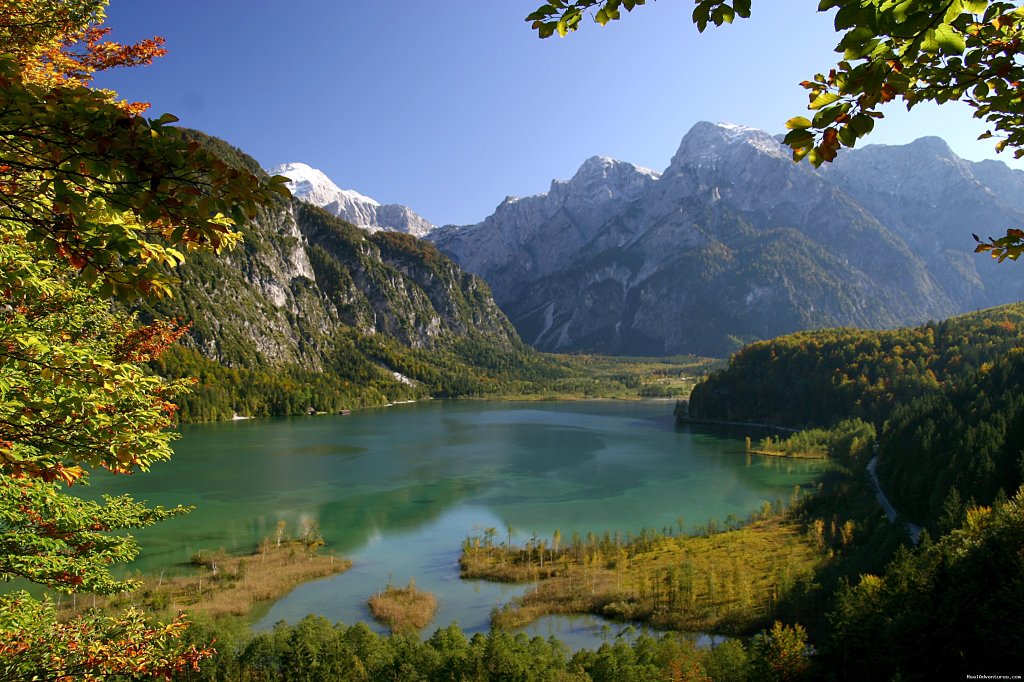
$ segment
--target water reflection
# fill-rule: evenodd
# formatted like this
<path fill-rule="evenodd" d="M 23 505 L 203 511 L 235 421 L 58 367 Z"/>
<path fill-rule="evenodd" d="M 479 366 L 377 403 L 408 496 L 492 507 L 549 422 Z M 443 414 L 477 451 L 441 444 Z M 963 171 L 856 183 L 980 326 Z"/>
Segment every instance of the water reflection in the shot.
<path fill-rule="evenodd" d="M 531 637 L 539 636 L 546 639 L 553 636 L 574 651 L 586 648 L 596 648 L 604 644 L 614 644 L 617 640 L 631 643 L 641 636 L 660 637 L 667 633 L 636 623 L 622 623 L 587 614 L 588 615 L 565 615 L 543 616 L 529 625 L 517 630 Z M 705 634 L 693 634 L 675 633 L 675 635 L 686 638 L 699 647 L 716 646 L 725 641 L 725 637 Z"/>
<path fill-rule="evenodd" d="M 261 420 L 186 427 L 172 462 L 155 466 L 150 474 L 113 480 L 98 477 L 89 495 L 126 490 L 154 504 L 195 504 L 197 512 L 137 533 L 144 553 L 135 566 L 143 571 L 185 564 L 198 549 L 250 550 L 264 537 L 273 535 L 280 520 L 296 535 L 306 520 L 318 522 L 329 548 L 355 560 L 349 573 L 302 586 L 268 610 L 259 623 L 266 628 L 279 618 L 294 620 L 312 611 L 348 623 L 367 618 L 365 600 L 392 579 L 398 585 L 414 577 L 421 588 L 435 592 L 439 600 L 438 625 L 456 620 L 470 632 L 486 630 L 490 611 L 524 588 L 459 581 L 457 563 L 460 543 L 476 529 L 494 527 L 503 540 L 511 527 L 514 540 L 589 532 L 638 533 L 641 528 L 677 528 L 682 517 L 690 526 L 734 515 L 743 519 L 765 501 L 788 498 L 793 486 L 812 484 L 824 468 L 820 462 L 748 456 L 741 433 L 675 427 L 669 403 L 513 403 L 433 401 L 341 416 Z"/>

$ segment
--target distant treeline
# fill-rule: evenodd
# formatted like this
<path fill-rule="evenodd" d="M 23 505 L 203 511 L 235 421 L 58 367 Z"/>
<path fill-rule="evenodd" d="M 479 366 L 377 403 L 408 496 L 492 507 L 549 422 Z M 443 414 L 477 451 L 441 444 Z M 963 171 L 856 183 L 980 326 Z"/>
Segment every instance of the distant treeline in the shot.
<path fill-rule="evenodd" d="M 555 381 L 570 376 L 568 369 L 525 348 L 504 349 L 488 347 L 487 342 L 461 338 L 438 350 L 411 349 L 381 335 L 366 335 L 350 332 L 339 336 L 324 368 L 313 369 L 292 365 L 259 365 L 243 367 L 228 367 L 207 359 L 195 350 L 181 346 L 174 346 L 151 364 L 155 372 L 171 378 L 192 377 L 198 379 L 191 393 L 178 399 L 180 420 L 188 422 L 230 419 L 234 413 L 249 416 L 276 416 L 338 411 L 428 397 L 481 396 L 528 387 L 531 382 Z M 395 379 L 394 371 L 408 379 Z"/>
<path fill-rule="evenodd" d="M 341 411 L 414 399 L 476 397 L 629 398 L 686 395 L 698 375 L 703 374 L 713 361 L 689 356 L 666 358 L 611 358 L 541 354 L 524 345 L 497 346 L 485 336 L 470 335 L 452 339 L 431 349 L 410 348 L 382 334 L 362 334 L 352 329 L 336 335 L 332 352 L 326 354 L 323 367 L 313 369 L 292 364 L 274 365 L 257 361 L 241 366 L 227 366 L 208 359 L 193 348 L 174 345 L 151 363 L 151 370 L 168 378 L 196 378 L 191 393 L 176 398 L 181 422 L 198 422 L 230 419 L 233 415 L 256 416 L 282 416 Z M 395 371 L 404 377 L 396 380 Z"/>
<path fill-rule="evenodd" d="M 843 420 L 830 429 L 817 428 L 801 430 L 785 438 L 770 435 L 763 438 L 755 444 L 747 437 L 747 450 L 759 454 L 799 458 L 827 458 L 831 457 L 848 458 L 865 462 L 870 458 L 876 439 L 876 430 L 873 425 L 859 419 Z"/>

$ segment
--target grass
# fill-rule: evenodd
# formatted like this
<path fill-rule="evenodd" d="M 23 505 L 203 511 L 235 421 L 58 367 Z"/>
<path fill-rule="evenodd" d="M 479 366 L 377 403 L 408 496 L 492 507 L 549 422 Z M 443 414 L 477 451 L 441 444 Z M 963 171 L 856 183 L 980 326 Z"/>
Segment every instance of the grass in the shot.
<path fill-rule="evenodd" d="M 421 591 L 416 588 L 414 579 L 410 579 L 409 584 L 405 587 L 396 587 L 388 584 L 385 590 L 370 598 L 368 603 L 371 613 L 377 621 L 386 626 L 395 634 L 415 634 L 431 623 L 437 610 L 437 600 L 432 593 Z"/>
<path fill-rule="evenodd" d="M 298 541 L 271 542 L 268 538 L 250 556 L 235 556 L 220 552 L 201 552 L 193 557 L 193 564 L 199 568 L 196 574 L 165 579 L 151 576 L 144 578 L 141 586 L 132 592 L 104 597 L 80 595 L 74 600 L 64 597 L 59 604 L 59 613 L 65 618 L 82 609 L 91 607 L 121 609 L 132 606 L 156 613 L 184 611 L 204 614 L 214 617 L 226 615 L 246 616 L 258 604 L 280 598 L 303 582 L 342 572 L 350 568 L 351 562 L 346 559 L 317 553 L 305 543 Z"/>
<path fill-rule="evenodd" d="M 746 451 L 753 455 L 799 459 L 816 459 L 823 460 L 828 459 L 828 453 L 824 451 L 818 451 L 814 450 L 808 451 L 787 451 L 775 450 L 751 449 Z"/>
<path fill-rule="evenodd" d="M 636 400 L 642 398 L 686 398 L 701 376 L 723 365 L 722 360 L 689 356 L 656 358 L 634 357 L 613 357 L 594 355 L 545 354 L 545 356 L 566 369 L 570 376 L 540 382 L 531 388 L 501 391 L 496 395 L 502 399 L 519 400 L 559 400 L 604 399 Z"/>
<path fill-rule="evenodd" d="M 750 437 L 746 437 L 746 451 L 754 455 L 801 459 L 819 459 L 824 460 L 829 458 L 829 454 L 827 438 L 829 432 L 817 429 L 797 433 L 785 439 L 778 436 L 768 436 L 759 440 L 755 448 Z M 812 437 L 807 436 L 812 433 Z"/>
<path fill-rule="evenodd" d="M 590 613 L 622 620 L 640 621 L 662 629 L 745 634 L 771 623 L 783 601 L 810 587 L 816 570 L 828 559 L 821 544 L 798 523 L 780 514 L 741 527 L 700 537 L 675 537 L 646 532 L 624 544 L 606 537 L 555 549 L 543 545 L 527 548 L 481 547 L 467 541 L 460 562 L 463 577 L 512 582 L 534 581 L 534 589 L 491 614 L 493 626 L 510 628 L 522 626 L 543 615 Z"/>

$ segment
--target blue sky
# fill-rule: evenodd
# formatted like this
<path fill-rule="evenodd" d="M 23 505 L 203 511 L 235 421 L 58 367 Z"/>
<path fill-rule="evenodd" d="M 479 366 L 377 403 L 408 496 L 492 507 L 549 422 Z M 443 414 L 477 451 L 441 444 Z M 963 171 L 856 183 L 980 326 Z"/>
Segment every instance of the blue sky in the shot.
<path fill-rule="evenodd" d="M 545 192 L 552 178 L 567 179 L 592 154 L 608 155 L 662 171 L 687 130 L 699 120 L 724 121 L 780 132 L 787 118 L 805 112 L 806 94 L 797 83 L 834 64 L 831 16 L 814 12 L 814 3 L 779 0 L 755 1 L 752 19 L 698 34 L 689 17 L 693 4 L 684 0 L 657 0 L 604 28 L 591 24 L 566 39 L 539 40 L 522 19 L 541 2 L 535 0 L 250 0 L 111 0 L 107 22 L 121 42 L 162 34 L 170 53 L 150 66 L 102 74 L 96 82 L 134 100 L 151 101 L 153 115 L 171 111 L 186 125 L 222 137 L 255 157 L 265 167 L 298 160 L 323 170 L 342 187 L 353 189 L 383 202 L 405 203 L 436 224 L 478 222 L 506 196 Z M 924 135 L 942 135 L 959 155 L 972 159 L 995 157 L 991 141 L 974 140 L 984 129 L 966 107 L 946 105 L 905 111 L 891 105 L 868 143 L 903 144 Z"/>

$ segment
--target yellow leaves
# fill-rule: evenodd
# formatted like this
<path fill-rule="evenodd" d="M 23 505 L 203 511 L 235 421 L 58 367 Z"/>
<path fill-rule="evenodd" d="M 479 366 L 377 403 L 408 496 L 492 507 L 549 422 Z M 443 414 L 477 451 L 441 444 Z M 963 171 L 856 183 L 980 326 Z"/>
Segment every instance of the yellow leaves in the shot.
<path fill-rule="evenodd" d="M 84 469 L 78 466 L 72 466 L 70 467 L 57 467 L 53 472 L 57 480 L 64 482 L 68 487 L 81 480 L 85 477 L 86 473 Z"/>
<path fill-rule="evenodd" d="M 824 91 L 819 92 L 812 92 L 810 99 L 809 109 L 814 110 L 820 109 L 830 104 L 834 103 L 840 99 L 840 95 L 834 92 Z"/>
<path fill-rule="evenodd" d="M 988 242 L 983 242 L 976 234 L 972 236 L 978 244 L 975 249 L 975 253 L 989 252 L 991 256 L 1001 262 L 1006 259 L 1017 260 L 1024 251 L 1024 230 L 1016 228 L 1007 229 L 1005 236 L 998 238 L 989 238 Z"/>
<path fill-rule="evenodd" d="M 979 531 L 985 529 L 992 518 L 992 509 L 989 507 L 969 507 L 966 512 L 966 516 L 964 524 L 964 529 L 972 531 Z"/>
<path fill-rule="evenodd" d="M 870 574 L 864 574 L 860 576 L 860 580 L 858 584 L 858 589 L 873 593 L 881 590 L 884 585 L 884 582 L 882 578 L 876 575 Z"/>

